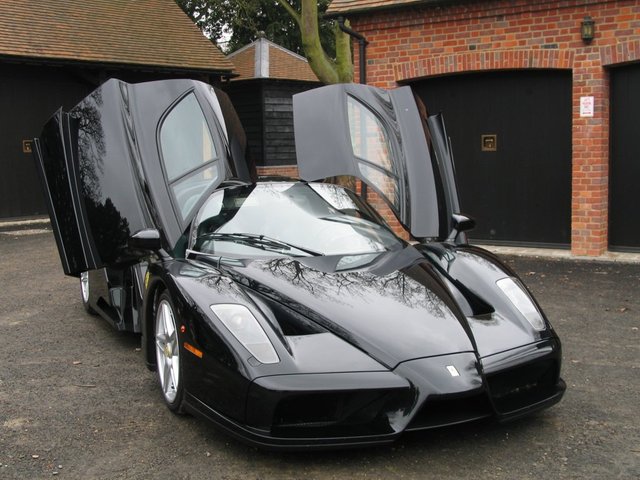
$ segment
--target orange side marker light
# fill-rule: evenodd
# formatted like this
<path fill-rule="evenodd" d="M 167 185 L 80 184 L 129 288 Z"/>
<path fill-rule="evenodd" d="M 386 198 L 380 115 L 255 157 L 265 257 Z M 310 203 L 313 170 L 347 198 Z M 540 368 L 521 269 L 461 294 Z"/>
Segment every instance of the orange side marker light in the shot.
<path fill-rule="evenodd" d="M 203 357 L 203 352 L 186 342 L 184 342 L 184 348 L 188 351 L 195 355 L 196 357 L 201 358 Z"/>

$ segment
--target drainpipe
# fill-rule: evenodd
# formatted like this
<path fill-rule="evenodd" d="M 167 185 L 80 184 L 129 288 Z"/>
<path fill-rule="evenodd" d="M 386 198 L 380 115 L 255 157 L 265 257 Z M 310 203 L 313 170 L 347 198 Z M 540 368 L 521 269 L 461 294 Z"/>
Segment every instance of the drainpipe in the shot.
<path fill-rule="evenodd" d="M 344 17 L 340 16 L 337 20 L 340 30 L 354 38 L 358 40 L 359 46 L 359 62 L 360 84 L 366 84 L 366 45 L 369 43 L 364 36 L 358 33 L 349 27 L 346 26 Z"/>

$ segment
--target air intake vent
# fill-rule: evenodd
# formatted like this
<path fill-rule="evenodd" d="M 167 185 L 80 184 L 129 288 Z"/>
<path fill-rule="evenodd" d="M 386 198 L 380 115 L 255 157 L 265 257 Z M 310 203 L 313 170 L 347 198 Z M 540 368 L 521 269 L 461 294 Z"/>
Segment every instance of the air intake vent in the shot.
<path fill-rule="evenodd" d="M 557 361 L 550 359 L 527 364 L 487 376 L 487 380 L 492 399 L 496 409 L 500 413 L 506 413 L 513 412 L 547 398 L 554 393 L 559 374 Z"/>
<path fill-rule="evenodd" d="M 461 396 L 457 395 L 446 395 L 430 396 L 413 419 L 407 428 L 408 431 L 413 430 L 420 430 L 441 427 L 475 420 L 491 416 L 493 412 L 488 398 L 486 392 L 479 391 L 470 395 Z"/>

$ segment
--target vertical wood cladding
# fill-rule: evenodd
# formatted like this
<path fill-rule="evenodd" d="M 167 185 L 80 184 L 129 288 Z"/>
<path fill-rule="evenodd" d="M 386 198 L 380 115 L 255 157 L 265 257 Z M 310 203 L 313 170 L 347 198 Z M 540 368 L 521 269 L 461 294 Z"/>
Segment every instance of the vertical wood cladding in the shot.
<path fill-rule="evenodd" d="M 293 128 L 293 118 L 292 95 L 298 91 L 290 84 L 277 82 L 270 82 L 265 86 L 264 105 L 264 128 L 263 132 L 264 142 L 264 165 L 292 165 L 296 163 L 295 144 Z"/>
<path fill-rule="evenodd" d="M 255 160 L 257 166 L 284 166 L 296 164 L 295 143 L 293 128 L 293 117 L 292 98 L 294 94 L 319 86 L 318 82 L 307 82 L 272 79 L 251 79 L 235 81 L 225 85 L 224 88 L 230 96 L 246 132 L 251 154 Z"/>
<path fill-rule="evenodd" d="M 516 242 L 522 245 L 569 245 L 571 231 L 571 72 L 560 70 L 490 72 L 434 78 L 415 83 L 414 88 L 431 113 L 442 112 L 454 149 L 461 210 L 476 219 L 476 228 L 468 235 L 471 239 L 494 243 Z M 495 149 L 483 150 L 482 137 L 488 134 L 495 135 Z"/>
<path fill-rule="evenodd" d="M 39 68 L 22 65 L 0 64 L 0 132 L 0 168 L 3 173 L 0 177 L 0 218 L 16 217 L 47 214 L 42 190 L 32 154 L 23 150 L 23 143 L 39 135 L 42 127 L 48 118 L 60 107 L 71 108 L 94 88 L 61 68 Z"/>
<path fill-rule="evenodd" d="M 640 107 L 640 63 L 613 69 L 611 73 L 611 141 L 610 184 L 610 222 L 609 243 L 612 249 L 624 250 L 629 249 L 640 250 L 640 222 L 638 222 L 638 207 L 640 203 L 640 190 L 637 183 L 640 178 L 640 141 L 637 117 Z"/>
<path fill-rule="evenodd" d="M 263 151 L 263 137 L 262 133 L 263 125 L 263 85 L 262 80 L 248 80 L 246 81 L 237 81 L 223 84 L 222 88 L 228 94 L 244 128 L 247 137 L 248 151 L 248 155 L 255 161 L 256 165 L 263 165 L 264 152 Z"/>

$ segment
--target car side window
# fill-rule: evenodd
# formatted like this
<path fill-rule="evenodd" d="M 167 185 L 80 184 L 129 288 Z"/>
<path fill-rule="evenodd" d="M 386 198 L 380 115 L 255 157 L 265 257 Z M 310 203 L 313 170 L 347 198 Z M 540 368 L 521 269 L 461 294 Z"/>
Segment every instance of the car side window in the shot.
<path fill-rule="evenodd" d="M 160 145 L 164 170 L 176 204 L 183 219 L 188 215 L 199 199 L 207 189 L 219 177 L 218 156 L 212 137 L 209 126 L 194 93 L 190 93 L 173 107 L 162 123 L 160 130 Z"/>
<path fill-rule="evenodd" d="M 397 176 L 393 173 L 393 165 L 391 155 L 391 149 L 386 130 L 381 122 L 373 112 L 363 104 L 351 97 L 347 98 L 347 109 L 351 144 L 354 156 L 360 160 L 358 166 L 363 176 L 381 193 L 385 196 L 394 207 L 399 208 L 399 188 Z"/>

